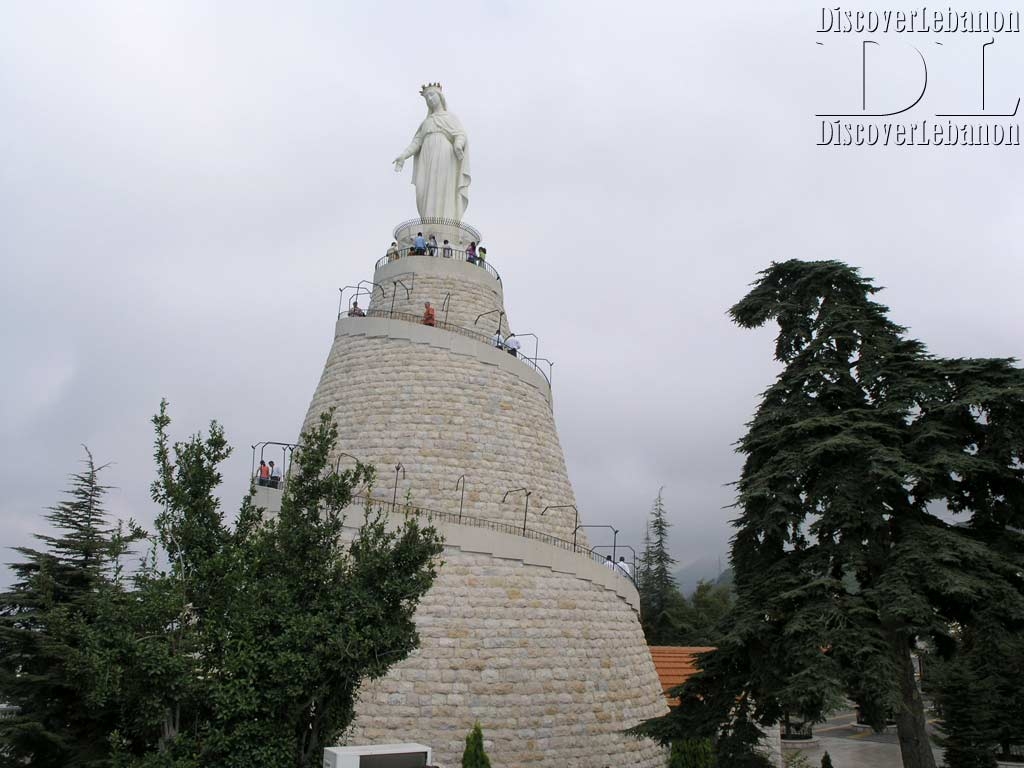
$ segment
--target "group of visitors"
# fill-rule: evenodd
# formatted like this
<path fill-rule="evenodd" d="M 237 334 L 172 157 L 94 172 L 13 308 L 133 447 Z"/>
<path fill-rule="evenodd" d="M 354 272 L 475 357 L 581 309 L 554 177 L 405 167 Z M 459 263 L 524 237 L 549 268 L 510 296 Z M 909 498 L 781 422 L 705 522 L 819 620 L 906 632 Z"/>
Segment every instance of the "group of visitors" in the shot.
<path fill-rule="evenodd" d="M 510 334 L 503 339 L 499 328 L 491 338 L 492 345 L 499 349 L 502 349 L 514 357 L 518 357 L 521 344 L 514 334 Z"/>
<path fill-rule="evenodd" d="M 424 303 L 424 312 L 422 321 L 423 325 L 436 326 L 436 311 L 429 301 Z M 366 317 L 364 309 L 360 308 L 357 300 L 354 300 L 348 312 L 348 317 Z"/>
<path fill-rule="evenodd" d="M 466 260 L 470 263 L 475 264 L 479 266 L 484 267 L 486 263 L 487 251 L 485 247 L 481 246 L 478 248 L 475 242 L 471 242 L 466 250 Z"/>
<path fill-rule="evenodd" d="M 418 232 L 413 240 L 413 244 L 409 251 L 409 255 L 427 255 L 437 257 L 439 247 L 437 243 L 436 236 L 432 233 L 425 238 L 422 232 Z M 478 247 L 475 242 L 471 242 L 465 251 L 467 262 L 484 267 L 486 262 L 487 250 L 482 246 Z M 386 253 L 388 263 L 401 258 L 401 253 L 396 241 L 392 242 Z M 454 259 L 456 251 L 446 238 L 440 248 L 442 258 Z"/>
<path fill-rule="evenodd" d="M 626 562 L 624 557 L 620 556 L 618 562 L 614 562 L 612 555 L 607 555 L 604 565 L 608 568 L 615 571 L 620 574 L 632 579 L 632 567 Z"/>
<path fill-rule="evenodd" d="M 270 487 L 276 489 L 280 487 L 282 476 L 280 467 L 275 465 L 274 461 L 269 461 L 269 464 L 261 459 L 257 473 L 257 481 L 259 486 Z"/>

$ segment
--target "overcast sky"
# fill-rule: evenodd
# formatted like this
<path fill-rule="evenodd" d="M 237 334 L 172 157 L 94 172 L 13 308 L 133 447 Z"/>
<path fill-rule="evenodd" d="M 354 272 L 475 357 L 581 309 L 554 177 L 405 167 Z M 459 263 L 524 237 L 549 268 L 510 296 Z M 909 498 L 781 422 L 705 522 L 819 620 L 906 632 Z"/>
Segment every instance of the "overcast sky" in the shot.
<path fill-rule="evenodd" d="M 1020 356 L 1024 323 L 1020 225 L 1023 148 L 822 148 L 815 114 L 860 108 L 860 36 L 816 34 L 822 6 L 809 3 L 497 2 L 486 3 L 200 2 L 6 3 L 0 13 L 0 320 L 4 374 L 0 411 L 0 544 L 26 544 L 88 445 L 107 470 L 112 514 L 151 523 L 151 416 L 166 395 L 179 438 L 218 418 L 238 451 L 225 467 L 224 504 L 233 511 L 247 486 L 252 442 L 295 439 L 331 343 L 340 286 L 370 278 L 397 222 L 416 215 L 410 170 L 396 176 L 389 162 L 407 145 L 424 113 L 420 84 L 437 80 L 469 133 L 474 177 L 466 220 L 482 230 L 491 261 L 502 274 L 512 328 L 541 336 L 541 354 L 554 360 L 555 416 L 585 522 L 616 524 L 624 542 L 637 543 L 653 497 L 663 485 L 678 561 L 715 560 L 728 549 L 731 489 L 741 464 L 732 448 L 776 371 L 771 359 L 774 330 L 741 331 L 725 313 L 771 260 L 838 258 L 877 278 L 893 317 L 940 355 Z M 913 40 L 929 61 L 929 93 L 905 119 L 977 110 L 982 36 L 919 35 Z M 1000 35 L 988 55 L 987 104 L 1011 104 L 1024 90 L 1024 37 Z M 876 36 L 895 73 L 868 93 L 880 107 L 911 101 L 919 73 L 901 59 L 899 35 Z"/>

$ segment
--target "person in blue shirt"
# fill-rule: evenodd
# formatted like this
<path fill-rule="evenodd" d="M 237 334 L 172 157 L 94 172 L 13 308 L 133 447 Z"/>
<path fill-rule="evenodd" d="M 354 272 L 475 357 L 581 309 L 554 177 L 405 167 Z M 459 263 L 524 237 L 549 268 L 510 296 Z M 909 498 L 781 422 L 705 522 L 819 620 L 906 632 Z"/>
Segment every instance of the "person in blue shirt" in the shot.
<path fill-rule="evenodd" d="M 422 255 L 426 253 L 426 248 L 427 244 L 421 232 L 418 232 L 416 237 L 414 238 L 413 245 L 412 254 L 417 255 Z"/>

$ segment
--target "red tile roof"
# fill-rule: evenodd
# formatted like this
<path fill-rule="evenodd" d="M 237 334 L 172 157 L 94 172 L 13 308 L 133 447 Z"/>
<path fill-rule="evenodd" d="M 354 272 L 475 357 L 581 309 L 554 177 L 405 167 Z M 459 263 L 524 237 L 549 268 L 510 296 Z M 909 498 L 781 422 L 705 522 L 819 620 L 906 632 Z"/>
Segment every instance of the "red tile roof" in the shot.
<path fill-rule="evenodd" d="M 696 655 L 715 649 L 712 647 L 686 647 L 664 646 L 650 646 L 649 649 L 664 692 L 682 684 L 697 671 Z M 666 696 L 669 706 L 676 706 L 679 702 L 678 698 Z"/>

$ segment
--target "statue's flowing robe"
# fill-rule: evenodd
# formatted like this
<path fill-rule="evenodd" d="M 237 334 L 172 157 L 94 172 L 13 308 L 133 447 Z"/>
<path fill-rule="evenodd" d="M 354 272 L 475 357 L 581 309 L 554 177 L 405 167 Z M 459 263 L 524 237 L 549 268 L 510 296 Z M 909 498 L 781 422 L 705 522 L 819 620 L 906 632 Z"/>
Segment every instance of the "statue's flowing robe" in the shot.
<path fill-rule="evenodd" d="M 435 217 L 461 221 L 468 204 L 470 179 L 470 168 L 468 138 L 458 118 L 450 112 L 440 110 L 426 116 L 405 154 L 414 156 L 414 167 L 412 181 L 416 188 L 417 209 L 421 218 Z M 463 141 L 464 153 L 461 161 L 456 158 L 453 144 L 459 136 Z"/>

